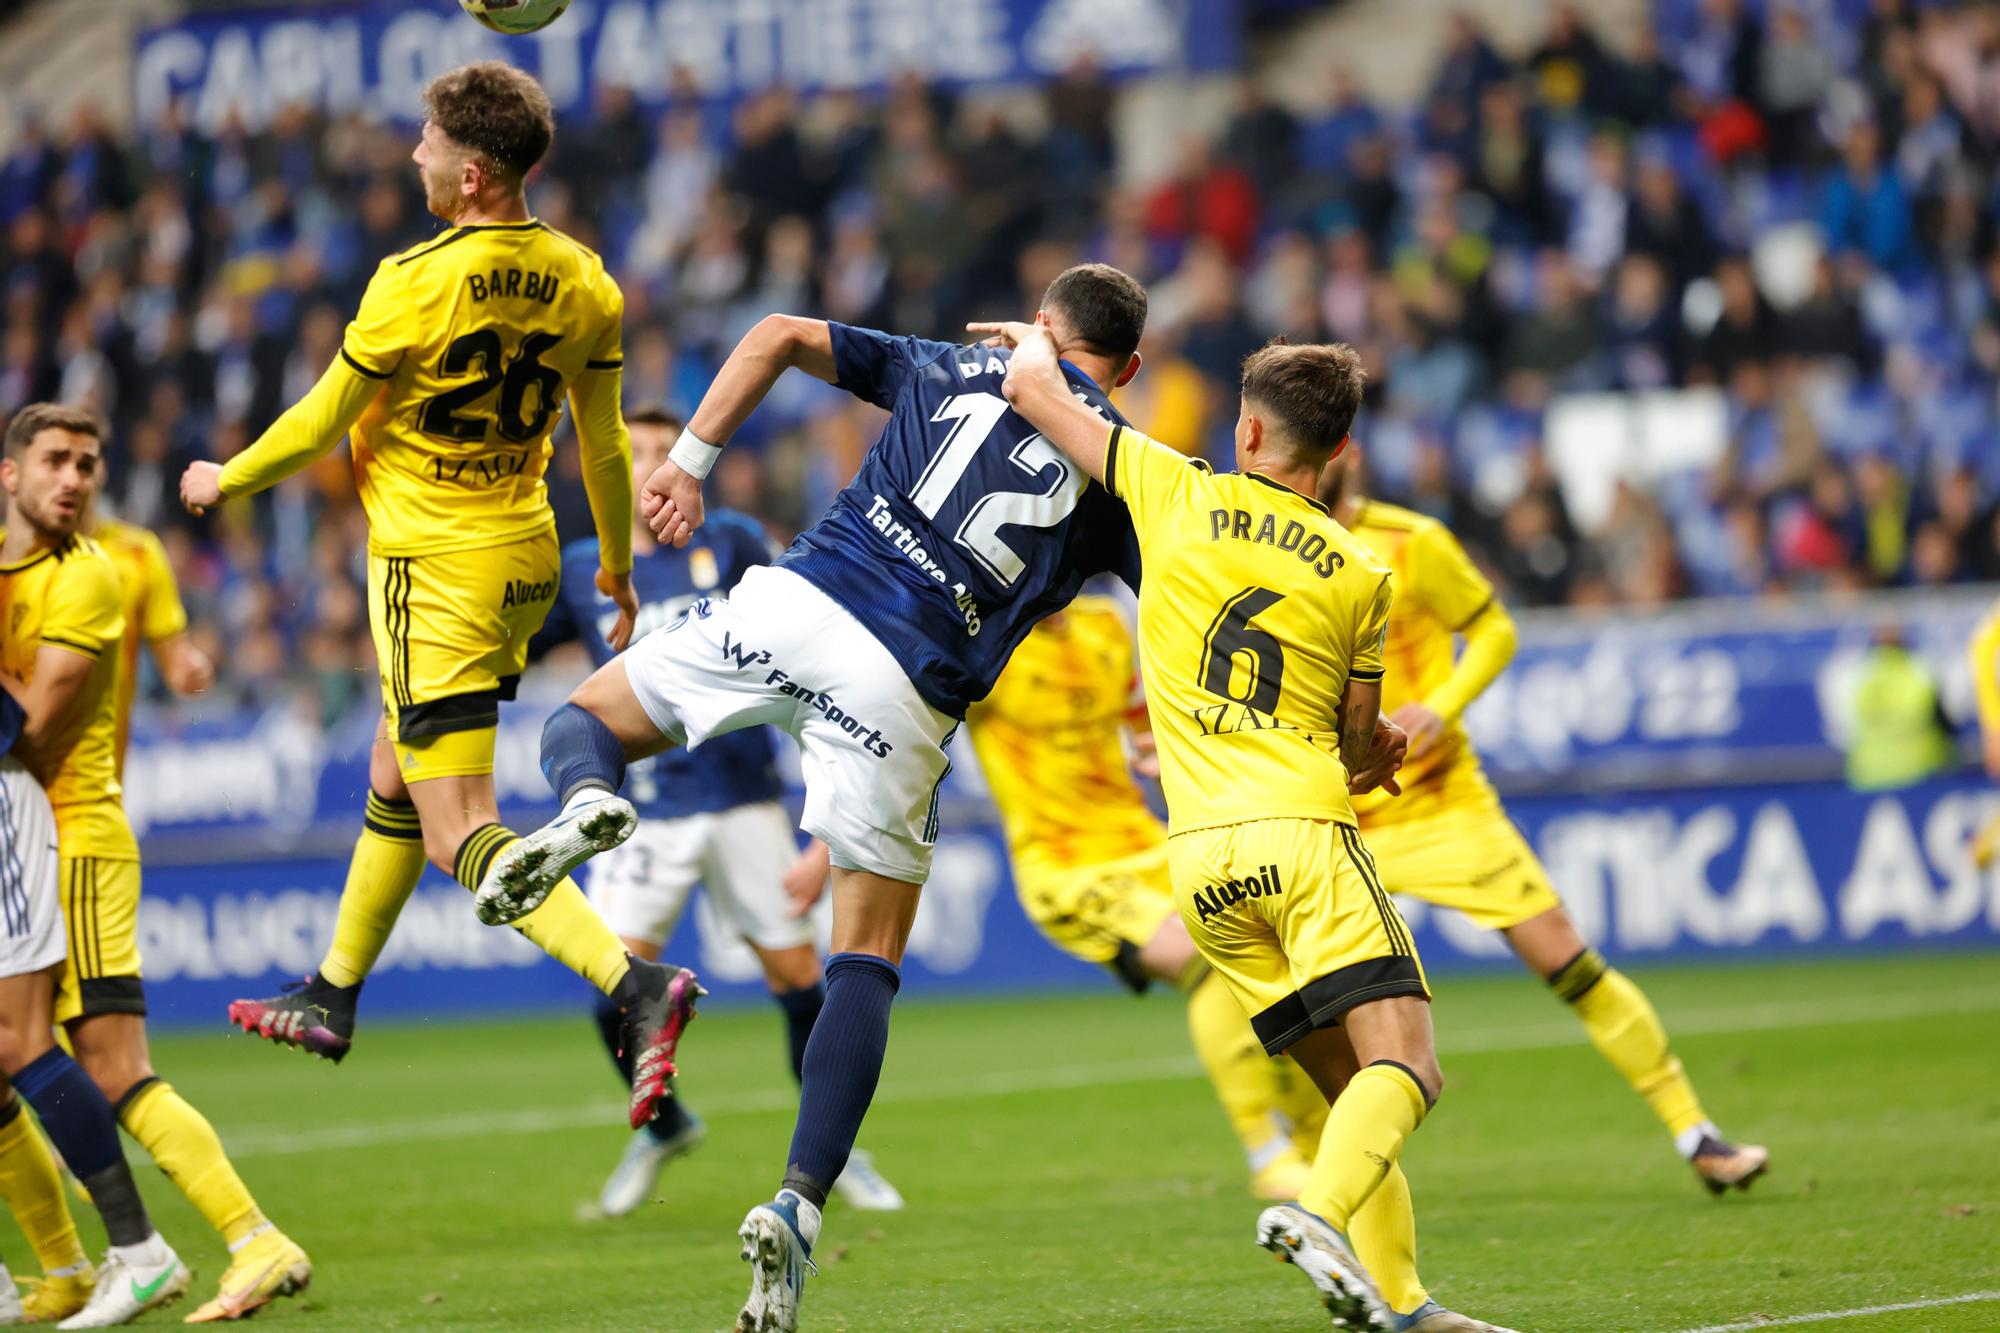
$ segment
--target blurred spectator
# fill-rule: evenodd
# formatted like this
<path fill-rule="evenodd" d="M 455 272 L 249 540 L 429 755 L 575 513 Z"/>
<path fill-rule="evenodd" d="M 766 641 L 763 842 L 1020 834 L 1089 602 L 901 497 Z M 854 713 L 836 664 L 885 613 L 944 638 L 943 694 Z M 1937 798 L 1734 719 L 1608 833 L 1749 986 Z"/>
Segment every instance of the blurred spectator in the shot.
<path fill-rule="evenodd" d="M 1900 627 L 1889 623 L 1879 628 L 1859 665 L 1848 702 L 1847 781 L 1858 792 L 1902 789 L 1956 765 L 1955 725 L 1943 710 L 1938 680 L 1924 657 L 1909 650 Z"/>
<path fill-rule="evenodd" d="M 1319 101 L 1293 115 L 1252 69 L 1217 132 L 1187 135 L 1163 174 L 1122 152 L 1118 84 L 1087 54 L 1032 98 L 964 98 L 904 76 L 883 92 L 766 93 L 718 107 L 678 73 L 662 100 L 609 86 L 565 122 L 555 157 L 531 196 L 543 219 L 600 249 L 627 293 L 626 390 L 690 412 L 742 327 L 773 308 L 949 338 L 970 318 L 1029 309 L 1050 277 L 1081 257 L 1117 263 L 1145 280 L 1154 298 L 1145 372 L 1118 399 L 1142 426 L 1186 449 L 1226 457 L 1242 357 L 1273 335 L 1352 341 L 1372 375 L 1359 427 L 1375 492 L 1448 520 L 1516 602 L 1651 605 L 1671 597 L 1946 585 L 2000 573 L 2000 11 L 1966 0 L 1661 0 L 1638 28 L 1615 29 L 1593 7 L 1553 5 L 1541 31 L 1503 55 L 1471 9 L 1453 16 L 1416 105 L 1380 104 L 1348 68 L 1327 70 Z M 174 484 L 186 460 L 238 451 L 336 357 L 343 324 L 381 258 L 436 233 L 408 162 L 409 130 L 292 106 L 206 132 L 181 105 L 128 133 L 89 108 L 56 125 L 27 118 L 0 169 L 0 410 L 59 394 L 96 404 L 112 421 L 108 504 L 165 532 L 201 635 L 228 642 L 220 701 L 274 700 L 327 717 L 363 696 L 371 662 L 358 579 L 365 532 L 344 460 L 335 457 L 276 494 L 195 519 L 178 509 Z M 1541 445 L 1549 403 L 1568 391 L 1714 389 L 1727 427 L 1721 460 L 1616 494 L 1609 520 L 1579 531 Z M 716 486 L 783 537 L 811 518 L 861 457 L 876 416 L 821 385 L 788 379 L 742 433 Z M 565 432 L 548 475 L 563 531 L 584 531 L 588 513 Z"/>

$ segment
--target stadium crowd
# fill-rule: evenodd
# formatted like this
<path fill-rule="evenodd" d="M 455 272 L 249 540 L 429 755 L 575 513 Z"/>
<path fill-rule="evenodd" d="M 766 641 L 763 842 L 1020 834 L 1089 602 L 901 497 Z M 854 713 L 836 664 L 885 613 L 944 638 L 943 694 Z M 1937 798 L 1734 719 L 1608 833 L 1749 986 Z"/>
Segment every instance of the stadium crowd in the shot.
<path fill-rule="evenodd" d="M 1238 362 L 1271 334 L 1348 340 L 1362 350 L 1373 380 L 1359 435 L 1376 491 L 1447 519 L 1519 605 L 1649 605 L 1680 597 L 1916 585 L 2000 577 L 2000 450 L 1994 388 L 2000 377 L 2000 12 L 1987 5 L 1890 0 L 1659 0 L 1651 27 L 1616 46 L 1562 5 L 1531 52 L 1509 59 L 1465 15 L 1454 22 L 1427 94 L 1416 107 L 1377 106 L 1339 69 L 1312 106 L 1278 106 L 1246 79 L 1225 127 L 1185 141 L 1169 178 L 1133 187 L 1119 170 L 1115 88 L 1084 60 L 1019 117 L 908 80 L 881 96 L 765 94 L 725 111 L 682 96 L 657 115 L 617 88 L 565 124 L 536 211 L 606 254 L 628 294 L 626 396 L 691 411 L 721 354 L 762 313 L 794 310 L 949 338 L 967 317 L 1017 313 L 1071 259 L 1102 258 L 1139 275 L 1155 296 L 1145 373 L 1120 399 L 1139 425 L 1185 447 L 1227 454 Z M 161 530 L 232 702 L 304 694 L 327 717 L 374 690 L 359 572 L 365 527 L 341 456 L 256 501 L 190 519 L 173 499 L 184 462 L 238 451 L 324 369 L 378 259 L 429 234 L 405 129 L 286 110 L 268 128 L 203 134 L 175 118 L 116 136 L 86 108 L 64 127 L 30 125 L 0 170 L 0 412 L 41 397 L 93 403 L 115 426 L 109 498 L 122 515 Z M 1608 523 L 1581 531 L 1541 447 L 1547 404 L 1561 393 L 1712 385 L 1727 398 L 1728 447 L 1720 463 L 1619 490 Z M 813 382 L 785 383 L 724 459 L 711 492 L 787 537 L 817 512 L 872 439 L 873 411 Z M 560 450 L 551 481 L 566 536 L 588 530 L 573 448 Z"/>

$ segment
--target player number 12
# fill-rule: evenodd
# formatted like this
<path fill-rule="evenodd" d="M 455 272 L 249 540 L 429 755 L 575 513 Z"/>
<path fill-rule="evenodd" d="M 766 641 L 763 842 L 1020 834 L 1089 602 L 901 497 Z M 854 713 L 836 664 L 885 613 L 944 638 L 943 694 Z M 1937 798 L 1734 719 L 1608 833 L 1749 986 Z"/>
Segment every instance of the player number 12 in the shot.
<path fill-rule="evenodd" d="M 1041 528 L 1055 527 L 1073 512 L 1085 488 L 1082 475 L 1038 433 L 1017 443 L 1008 455 L 1011 464 L 1038 482 L 1053 469 L 1053 475 L 1040 492 L 992 491 L 971 501 L 952 538 L 1004 585 L 1011 585 L 1026 568 L 1022 558 L 999 534 L 1000 527 L 1012 525 Z M 971 462 L 1009 408 L 1003 397 L 988 393 L 955 395 L 941 404 L 930 420 L 953 423 L 909 497 L 913 505 L 933 522 L 963 478 Z"/>

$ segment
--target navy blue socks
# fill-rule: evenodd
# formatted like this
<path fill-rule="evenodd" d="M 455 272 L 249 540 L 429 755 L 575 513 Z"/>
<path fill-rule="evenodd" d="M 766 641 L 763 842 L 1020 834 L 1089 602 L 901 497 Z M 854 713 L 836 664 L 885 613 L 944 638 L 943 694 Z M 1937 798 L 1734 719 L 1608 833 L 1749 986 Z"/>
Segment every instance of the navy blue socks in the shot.
<path fill-rule="evenodd" d="M 900 969 L 882 957 L 856 953 L 838 953 L 828 958 L 825 973 L 825 1002 L 804 1052 L 800 1108 L 782 1188 L 793 1190 L 816 1206 L 824 1206 L 828 1189 L 843 1171 L 877 1085 L 886 1049 L 891 1004 L 900 984 Z"/>
<path fill-rule="evenodd" d="M 633 1063 L 632 1053 L 621 1049 L 623 1040 L 623 1020 L 620 1006 L 613 998 L 599 994 L 594 1012 L 600 1036 L 608 1053 L 628 1088 L 631 1084 Z M 681 1097 L 677 1095 L 662 1102 L 658 1115 L 645 1128 L 659 1142 L 667 1142 L 687 1129 L 693 1124 L 693 1118 L 683 1105 Z"/>
<path fill-rule="evenodd" d="M 596 785 L 617 793 L 624 780 L 627 764 L 624 746 L 610 728 L 588 711 L 572 703 L 566 703 L 547 718 L 541 738 L 541 767 L 547 781 L 565 805 L 580 787 Z"/>
<path fill-rule="evenodd" d="M 34 1108 L 44 1130 L 60 1157 L 88 1190 L 105 1223 L 112 1246 L 141 1244 L 154 1231 L 123 1155 L 115 1113 L 103 1093 L 67 1052 L 55 1046 L 19 1071 L 12 1080 L 16 1089 Z"/>
<path fill-rule="evenodd" d="M 812 987 L 775 993 L 773 998 L 784 1013 L 789 1041 L 792 1071 L 796 1080 L 802 1082 L 806 1049 L 813 1030 L 826 1001 L 826 989 L 823 983 L 816 983 Z"/>

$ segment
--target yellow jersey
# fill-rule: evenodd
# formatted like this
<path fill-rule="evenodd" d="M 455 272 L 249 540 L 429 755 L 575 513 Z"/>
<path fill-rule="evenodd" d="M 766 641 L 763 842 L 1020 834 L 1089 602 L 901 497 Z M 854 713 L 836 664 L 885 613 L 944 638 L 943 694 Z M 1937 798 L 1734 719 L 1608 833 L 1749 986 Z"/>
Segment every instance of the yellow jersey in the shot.
<path fill-rule="evenodd" d="M 521 539 L 554 528 L 543 476 L 553 449 L 550 441 L 566 390 L 585 372 L 621 368 L 623 296 L 596 253 L 538 221 L 458 227 L 380 263 L 344 336 L 340 354 L 351 370 L 382 385 L 350 432 L 353 471 L 370 527 L 370 551 L 386 558 L 481 548 Z M 225 496 L 255 491 L 276 480 L 275 456 L 247 451 L 225 466 L 220 483 Z"/>
<path fill-rule="evenodd" d="M 966 714 L 971 739 L 1002 822 L 1018 876 L 1102 865 L 1162 845 L 1166 830 L 1150 810 L 1129 769 L 1122 739 L 1127 720 L 1141 713 L 1130 633 L 1114 601 L 1104 597 L 1079 597 L 1063 611 L 1040 622 L 1017 647 L 991 693 Z"/>
<path fill-rule="evenodd" d="M 1355 823 L 1339 746 L 1339 709 L 1349 680 L 1379 681 L 1392 592 L 1390 571 L 1315 500 L 1256 474 L 1214 474 L 1205 465 L 1126 427 L 1117 427 L 1110 441 L 1104 483 L 1128 505 L 1137 532 L 1144 575 L 1139 608 L 1140 657 L 1173 833 L 1261 819 L 1300 818 Z"/>
<path fill-rule="evenodd" d="M 1424 514 L 1366 499 L 1351 517 L 1351 530 L 1394 571 L 1397 599 L 1384 650 L 1383 710 L 1391 714 L 1408 702 L 1430 705 L 1454 670 L 1457 636 L 1490 612 L 1502 615 L 1493 588 L 1446 526 Z M 1353 798 L 1358 814 L 1369 824 L 1425 818 L 1466 791 L 1467 782 L 1485 795 L 1486 783 L 1462 723 L 1452 714 L 1443 735 L 1424 754 L 1407 762 L 1398 775 L 1401 797 L 1379 790 Z"/>
<path fill-rule="evenodd" d="M 130 737 L 131 714 L 138 681 L 138 661 L 142 645 L 170 639 L 186 631 L 189 622 L 165 550 L 152 531 L 117 519 L 99 518 L 90 534 L 116 565 L 123 594 L 125 629 L 121 642 L 119 686 L 116 703 L 116 761 L 120 778 Z"/>
<path fill-rule="evenodd" d="M 121 670 L 120 641 L 125 629 L 123 596 L 115 563 L 94 540 L 78 535 L 0 570 L 0 668 L 23 681 L 32 680 L 41 648 L 50 646 L 87 657 L 93 663 L 72 710 L 74 721 L 45 748 L 63 757 L 51 766 L 32 754 L 27 761 L 45 788 L 55 815 L 62 856 L 137 860 L 137 845 L 123 811 L 116 752 L 117 708 Z"/>

